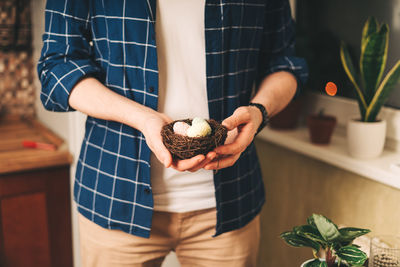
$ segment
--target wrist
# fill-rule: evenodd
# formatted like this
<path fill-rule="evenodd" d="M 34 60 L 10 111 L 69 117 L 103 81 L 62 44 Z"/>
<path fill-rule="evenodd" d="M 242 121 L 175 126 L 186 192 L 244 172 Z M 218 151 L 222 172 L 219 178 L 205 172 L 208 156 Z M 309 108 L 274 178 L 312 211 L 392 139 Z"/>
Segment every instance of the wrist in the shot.
<path fill-rule="evenodd" d="M 130 100 L 127 101 L 127 105 L 122 105 L 126 108 L 122 108 L 123 112 L 119 112 L 119 117 L 120 115 L 119 121 L 145 134 L 147 126 L 147 123 L 155 117 L 157 112 L 151 109 L 136 103 Z"/>
<path fill-rule="evenodd" d="M 258 129 L 262 123 L 263 119 L 263 117 L 262 113 L 259 108 L 255 107 L 257 106 L 249 105 L 248 108 L 250 108 L 253 115 L 252 115 L 254 119 L 253 120 L 254 124 L 256 127 Z"/>
<path fill-rule="evenodd" d="M 250 102 L 249 107 L 253 107 L 253 108 L 258 110 L 259 112 L 259 118 L 260 118 L 259 122 L 260 122 L 257 130 L 256 135 L 267 125 L 269 121 L 269 117 L 267 112 L 265 108 L 262 104 L 258 103 L 251 103 Z"/>

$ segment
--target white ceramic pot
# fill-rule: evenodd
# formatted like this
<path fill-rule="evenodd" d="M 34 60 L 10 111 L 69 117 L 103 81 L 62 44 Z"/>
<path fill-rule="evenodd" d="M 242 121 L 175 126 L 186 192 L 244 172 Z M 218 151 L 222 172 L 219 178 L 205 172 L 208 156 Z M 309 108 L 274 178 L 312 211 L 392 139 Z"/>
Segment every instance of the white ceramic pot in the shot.
<path fill-rule="evenodd" d="M 316 259 L 311 259 L 306 261 L 299 267 L 303 267 L 308 263 L 313 261 Z M 321 261 L 325 261 L 325 259 L 320 259 Z"/>
<path fill-rule="evenodd" d="M 382 153 L 384 146 L 386 135 L 386 121 L 382 120 L 375 122 L 363 122 L 359 120 L 353 119 L 349 119 L 347 126 L 347 141 L 349 154 L 353 157 L 363 159 L 368 159 L 378 157 Z"/>

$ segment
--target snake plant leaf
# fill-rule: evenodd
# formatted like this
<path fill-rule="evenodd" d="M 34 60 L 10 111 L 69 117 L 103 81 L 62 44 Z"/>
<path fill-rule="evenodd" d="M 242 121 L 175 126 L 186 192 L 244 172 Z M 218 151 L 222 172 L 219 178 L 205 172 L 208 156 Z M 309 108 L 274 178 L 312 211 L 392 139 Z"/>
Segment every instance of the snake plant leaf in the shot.
<path fill-rule="evenodd" d="M 367 259 L 367 255 L 362 251 L 356 247 L 351 245 L 343 247 L 336 251 L 336 255 L 342 260 L 351 265 L 363 265 L 364 263 Z"/>
<path fill-rule="evenodd" d="M 362 35 L 361 43 L 361 47 L 363 47 L 365 43 L 365 41 L 370 34 L 378 31 L 378 27 L 379 27 L 378 23 L 375 17 L 369 17 L 365 24 L 363 28 Z"/>
<path fill-rule="evenodd" d="M 340 49 L 340 55 L 342 64 L 345 72 L 352 83 L 355 89 L 357 94 L 356 94 L 359 105 L 361 116 L 363 118 L 364 118 L 367 107 L 367 105 L 362 91 L 357 82 L 357 78 L 354 66 L 347 48 L 345 44 L 342 41 Z"/>
<path fill-rule="evenodd" d="M 283 232 L 280 236 L 286 243 L 292 246 L 297 247 L 310 247 L 316 252 L 318 252 L 320 248 L 320 245 L 312 240 L 311 240 L 295 234 L 295 233 L 291 231 L 286 231 L 288 232 Z"/>
<path fill-rule="evenodd" d="M 365 229 L 350 227 L 340 228 L 339 231 L 341 236 L 340 237 L 340 241 L 343 242 L 350 242 L 354 240 L 356 238 L 366 234 L 370 232 L 370 230 L 369 229 Z"/>
<path fill-rule="evenodd" d="M 309 239 L 318 243 L 324 248 L 327 246 L 327 243 L 323 238 L 316 227 L 308 224 L 308 225 L 297 226 L 293 228 L 293 232 L 297 235 Z"/>
<path fill-rule="evenodd" d="M 327 263 L 324 261 L 318 260 L 320 259 L 316 259 L 312 261 L 305 264 L 304 267 L 327 267 Z"/>
<path fill-rule="evenodd" d="M 364 121 L 368 122 L 372 122 L 376 121 L 376 117 L 385 102 L 389 96 L 392 90 L 400 79 L 400 59 L 395 65 L 388 73 L 378 88 L 366 111 Z"/>
<path fill-rule="evenodd" d="M 364 94 L 365 100 L 368 105 L 372 99 L 378 86 L 381 81 L 384 70 L 386 65 L 388 49 L 389 37 L 389 29 L 387 24 L 383 24 L 378 32 L 374 32 L 368 35 L 365 40 L 362 47 L 361 51 L 360 62 L 360 71 L 363 82 L 364 88 Z"/>
<path fill-rule="evenodd" d="M 339 238 L 340 237 L 340 233 L 337 226 L 331 221 L 329 219 L 322 215 L 317 214 L 313 214 L 312 217 L 313 217 L 313 221 L 324 240 L 330 242 L 335 240 Z"/>

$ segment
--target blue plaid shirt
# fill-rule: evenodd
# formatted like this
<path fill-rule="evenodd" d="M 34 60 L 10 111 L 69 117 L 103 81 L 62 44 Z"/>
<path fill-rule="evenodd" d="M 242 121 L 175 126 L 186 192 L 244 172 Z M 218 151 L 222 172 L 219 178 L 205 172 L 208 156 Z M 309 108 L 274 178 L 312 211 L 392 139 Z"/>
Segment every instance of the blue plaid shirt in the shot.
<path fill-rule="evenodd" d="M 94 76 L 111 90 L 157 111 L 158 95 L 158 74 L 155 29 L 156 0 L 49 0 L 46 5 L 44 43 L 38 67 L 38 73 L 42 84 L 41 99 L 46 109 L 54 111 L 73 111 L 68 102 L 69 94 L 79 80 L 87 76 Z M 300 83 L 307 77 L 306 63 L 301 59 L 294 57 L 294 27 L 287 0 L 206 0 L 205 13 L 206 69 L 208 103 L 210 118 L 220 121 L 231 115 L 237 107 L 248 104 L 251 98 L 253 84 L 258 85 L 265 76 L 273 72 L 284 70 L 294 73 Z M 152 188 L 150 178 L 150 150 L 142 133 L 122 123 L 94 118 L 89 116 L 86 123 L 86 130 L 77 166 L 74 190 L 74 197 L 80 213 L 100 226 L 111 229 L 118 229 L 138 236 L 149 237 L 153 210 Z M 255 148 L 252 143 L 243 153 L 234 166 L 219 171 L 214 176 L 217 216 L 216 235 L 242 227 L 258 214 L 265 200 L 263 183 Z"/>

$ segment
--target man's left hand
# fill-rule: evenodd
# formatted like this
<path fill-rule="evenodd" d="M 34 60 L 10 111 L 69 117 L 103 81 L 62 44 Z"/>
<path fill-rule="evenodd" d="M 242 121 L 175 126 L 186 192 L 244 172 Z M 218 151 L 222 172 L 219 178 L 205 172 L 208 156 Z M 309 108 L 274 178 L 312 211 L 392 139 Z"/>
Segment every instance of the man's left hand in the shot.
<path fill-rule="evenodd" d="M 218 157 L 203 167 L 208 170 L 215 170 L 224 168 L 232 166 L 239 158 L 242 152 L 250 145 L 253 140 L 258 128 L 262 121 L 262 115 L 259 109 L 253 106 L 243 106 L 236 109 L 234 113 L 223 121 L 222 124 L 227 127 L 228 131 L 233 131 L 236 127 L 238 134 L 233 142 L 218 147 L 214 150 L 218 155 Z"/>

